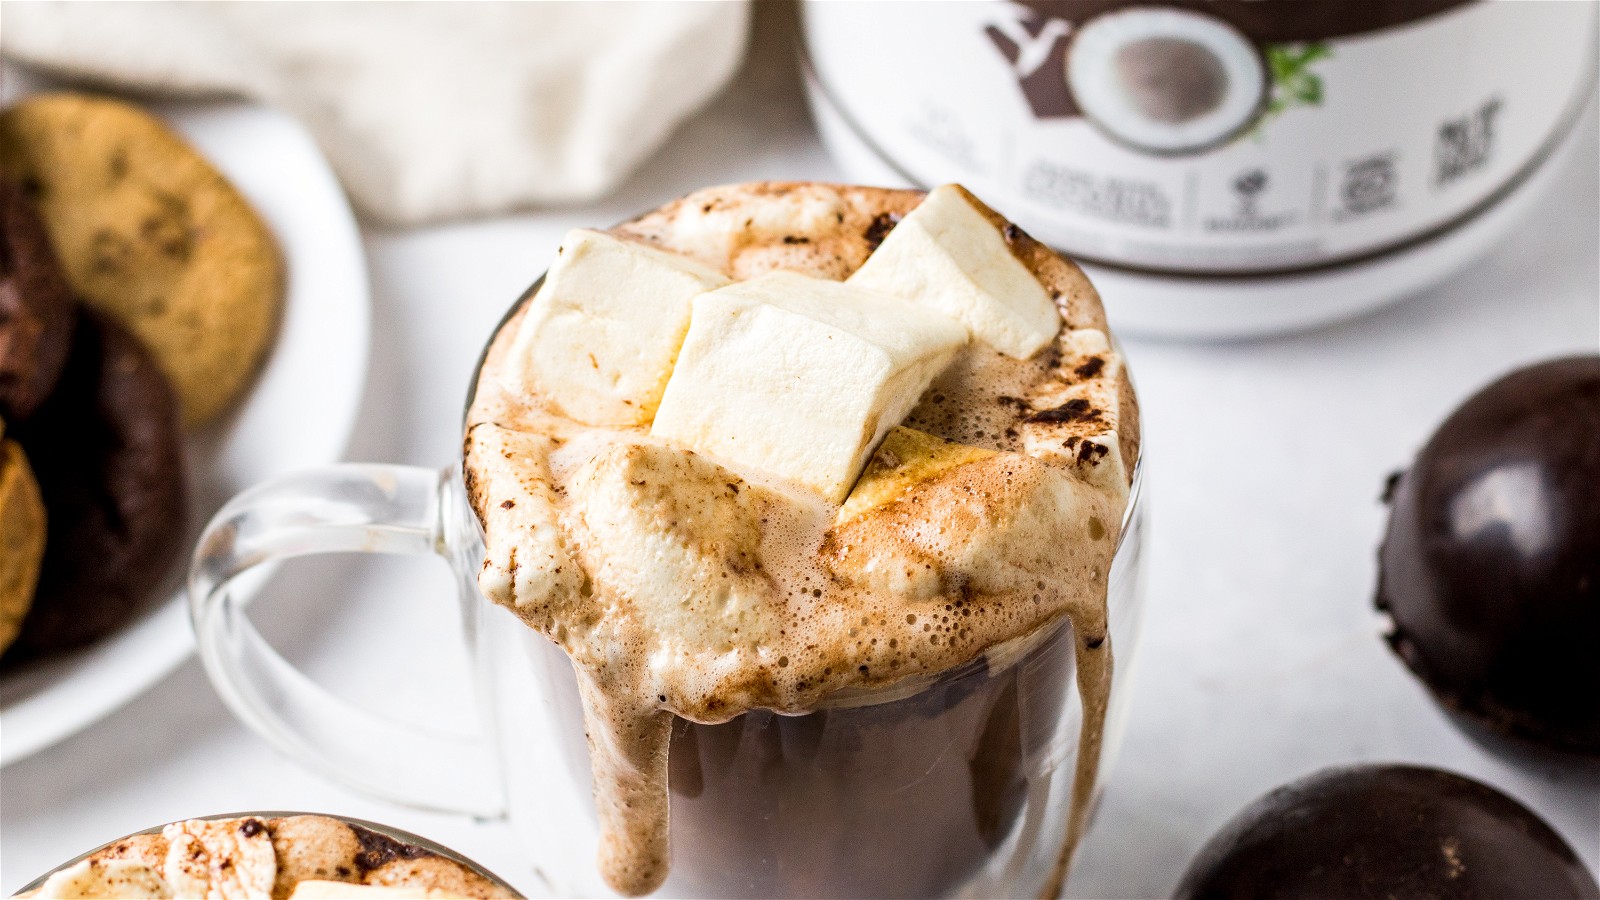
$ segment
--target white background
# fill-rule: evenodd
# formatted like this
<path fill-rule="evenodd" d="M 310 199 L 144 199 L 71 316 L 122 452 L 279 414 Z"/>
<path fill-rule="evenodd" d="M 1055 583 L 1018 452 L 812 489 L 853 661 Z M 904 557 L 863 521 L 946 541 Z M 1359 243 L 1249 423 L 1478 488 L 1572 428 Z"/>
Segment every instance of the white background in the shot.
<path fill-rule="evenodd" d="M 1385 475 L 1404 465 L 1438 422 L 1464 397 L 1513 366 L 1566 353 L 1595 351 L 1600 337 L 1600 170 L 1592 116 L 1577 154 L 1537 213 L 1491 254 L 1426 295 L 1355 322 L 1295 337 L 1241 344 L 1188 345 L 1125 341 L 1141 393 L 1149 435 L 1151 536 L 1148 609 L 1134 677 L 1130 729 L 1069 891 L 1077 896 L 1167 896 L 1192 853 L 1232 812 L 1271 787 L 1324 766 L 1366 760 L 1422 762 L 1469 773 L 1515 795 L 1561 830 L 1592 868 L 1600 861 L 1600 783 L 1502 763 L 1456 733 L 1384 645 L 1371 601 L 1384 510 L 1377 500 Z M 463 397 L 481 344 L 510 303 L 542 271 L 567 227 L 609 224 L 708 183 L 752 179 L 838 179 L 813 132 L 788 52 L 789 25 L 770 14 L 759 18 L 755 52 L 733 86 L 614 197 L 595 206 L 403 232 L 366 231 L 374 291 L 372 368 L 351 459 L 443 466 L 457 453 Z M 60 861 L 131 830 L 190 816 L 249 808 L 327 811 L 387 822 L 449 844 L 532 891 L 528 856 L 506 826 L 402 809 L 346 791 L 288 762 L 232 719 L 192 661 L 129 706 L 56 747 L 0 771 L 0 889 L 8 893 Z M 432 561 L 335 559 L 292 564 L 253 609 L 260 627 L 293 661 L 368 706 L 439 724 L 472 727 L 464 659 L 447 635 L 455 631 L 444 566 Z"/>

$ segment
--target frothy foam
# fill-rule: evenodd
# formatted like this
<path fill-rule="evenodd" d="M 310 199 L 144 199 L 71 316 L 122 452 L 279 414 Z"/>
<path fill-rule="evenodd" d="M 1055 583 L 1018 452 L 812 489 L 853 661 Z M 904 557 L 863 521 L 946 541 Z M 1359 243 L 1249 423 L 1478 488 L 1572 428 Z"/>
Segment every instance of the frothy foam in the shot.
<path fill-rule="evenodd" d="M 1078 679 L 1085 712 L 1070 834 L 1077 839 L 1092 785 L 1111 666 L 1104 596 L 1129 485 L 1123 461 L 1137 458 L 1137 413 L 1118 358 L 1105 340 L 1099 301 L 1078 270 L 1013 228 L 1005 230 L 1013 250 L 1057 299 L 1064 325 L 1056 344 L 1025 362 L 972 346 L 927 390 L 905 426 L 986 451 L 903 484 L 901 461 L 881 450 L 864 475 L 886 484 L 877 501 L 841 519 L 840 507 L 798 488 L 649 437 L 647 428 L 591 428 L 551 414 L 537 395 L 525 393 L 507 350 L 523 318 L 515 314 L 492 343 L 468 419 L 466 468 L 471 499 L 485 527 L 487 551 L 480 587 L 562 646 L 574 660 L 586 713 L 602 832 L 601 869 L 615 889 L 635 895 L 653 890 L 667 874 L 667 753 L 672 713 L 700 723 L 722 722 L 755 708 L 804 714 L 836 694 L 887 687 L 910 677 L 941 673 L 1069 618 L 1078 642 Z M 807 184 L 762 184 L 705 190 L 613 231 L 691 256 L 739 278 L 782 267 L 822 277 L 845 278 L 919 197 L 916 193 Z"/>
<path fill-rule="evenodd" d="M 253 816 L 191 820 L 168 824 L 159 830 L 133 835 L 105 846 L 74 865 L 57 871 L 36 891 L 21 896 L 58 897 L 289 897 L 300 885 L 338 883 L 332 887 L 388 887 L 415 897 L 488 898 L 512 896 L 508 889 L 457 860 L 352 823 L 317 815 L 270 817 Z"/>

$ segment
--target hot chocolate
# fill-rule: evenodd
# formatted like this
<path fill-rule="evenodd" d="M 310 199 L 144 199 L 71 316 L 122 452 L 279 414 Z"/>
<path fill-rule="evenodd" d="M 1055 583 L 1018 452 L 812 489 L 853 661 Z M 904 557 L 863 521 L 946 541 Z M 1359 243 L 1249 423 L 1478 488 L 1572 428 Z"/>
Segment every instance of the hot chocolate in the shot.
<path fill-rule="evenodd" d="M 1137 406 L 1095 293 L 1081 272 L 954 186 L 921 193 L 801 183 L 762 183 L 704 190 L 607 232 L 574 232 L 540 289 L 508 319 L 489 348 L 467 420 L 464 474 L 487 543 L 479 588 L 567 651 L 578 679 L 602 834 L 600 866 L 609 884 L 627 894 L 653 891 L 674 865 L 703 872 L 686 840 L 668 841 L 668 822 L 767 864 L 691 887 L 697 894 L 916 895 L 950 891 L 1019 825 L 1024 763 L 1045 753 L 1074 669 L 1083 712 L 1069 822 L 1053 892 L 1085 820 L 1098 759 L 1112 665 L 1105 593 L 1139 445 Z M 925 748 L 965 746 L 959 758 Z"/>
<path fill-rule="evenodd" d="M 305 814 L 238 814 L 176 822 L 117 840 L 54 872 L 18 896 L 45 898 L 94 898 L 246 897 L 261 900 L 380 900 L 384 898 L 493 898 L 518 896 L 502 883 L 447 851 L 422 846 L 420 838 L 369 823 Z"/>

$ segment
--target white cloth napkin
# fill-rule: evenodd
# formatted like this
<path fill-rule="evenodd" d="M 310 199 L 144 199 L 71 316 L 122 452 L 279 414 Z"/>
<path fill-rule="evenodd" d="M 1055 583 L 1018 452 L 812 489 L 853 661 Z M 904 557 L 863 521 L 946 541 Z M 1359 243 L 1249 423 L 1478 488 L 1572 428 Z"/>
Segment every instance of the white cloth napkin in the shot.
<path fill-rule="evenodd" d="M 525 206 L 590 200 L 614 187 L 664 141 L 676 124 L 712 97 L 737 67 L 746 43 L 748 4 L 743 0 L 703 3 L 465 3 L 7 2 L 0 14 L 0 53 L 27 64 L 145 90 L 234 93 L 274 105 L 301 119 L 318 139 L 357 205 L 372 218 L 404 224 L 502 211 Z"/>

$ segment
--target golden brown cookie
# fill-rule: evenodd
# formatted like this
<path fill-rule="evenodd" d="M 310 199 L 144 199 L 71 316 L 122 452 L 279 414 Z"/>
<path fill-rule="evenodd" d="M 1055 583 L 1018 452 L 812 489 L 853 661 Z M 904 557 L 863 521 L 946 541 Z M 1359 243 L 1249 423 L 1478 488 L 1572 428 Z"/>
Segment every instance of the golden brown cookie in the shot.
<path fill-rule="evenodd" d="M 0 441 L 0 654 L 12 644 L 32 603 L 45 547 L 46 515 L 39 488 L 21 446 L 13 440 Z"/>
<path fill-rule="evenodd" d="M 0 164 L 33 195 L 72 289 L 85 300 L 121 320 L 148 346 L 177 390 L 185 423 L 191 427 L 218 417 L 242 394 L 262 361 L 277 327 L 284 285 L 282 257 L 268 229 L 237 190 L 205 160 L 155 117 L 124 103 L 86 95 L 61 93 L 32 96 L 0 114 Z"/>

